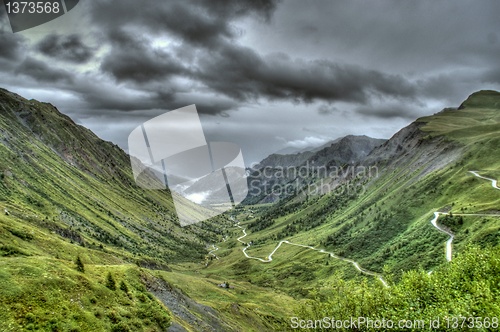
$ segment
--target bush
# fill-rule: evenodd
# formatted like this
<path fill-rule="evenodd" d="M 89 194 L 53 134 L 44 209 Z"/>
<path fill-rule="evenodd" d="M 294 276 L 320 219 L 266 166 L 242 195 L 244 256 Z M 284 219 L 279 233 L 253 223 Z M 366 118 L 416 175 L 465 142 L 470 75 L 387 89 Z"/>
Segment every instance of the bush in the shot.
<path fill-rule="evenodd" d="M 120 290 L 121 290 L 126 293 L 130 292 L 129 291 L 128 287 L 124 281 L 122 280 L 120 283 Z"/>
<path fill-rule="evenodd" d="M 111 331 L 114 332 L 129 332 L 130 330 L 128 326 L 123 322 L 121 322 L 113 326 Z"/>
<path fill-rule="evenodd" d="M 4 246 L 0 246 L 0 257 L 4 257 L 20 255 L 27 255 L 27 254 L 18 248 L 13 246 L 5 245 Z"/>
<path fill-rule="evenodd" d="M 407 272 L 403 275 L 400 281 L 386 288 L 379 284 L 371 285 L 366 282 L 346 281 L 338 278 L 330 284 L 328 294 L 323 290 L 321 295 L 317 292 L 311 294 L 314 300 L 309 300 L 297 310 L 296 316 L 315 320 L 324 317 L 334 317 L 339 320 L 347 320 L 351 317 L 368 317 L 389 319 L 393 321 L 423 319 L 427 321 L 438 318 L 446 322 L 447 317 L 498 317 L 500 313 L 500 306 L 496 300 L 497 296 L 500 292 L 500 247 L 483 249 L 475 247 L 469 247 L 465 252 L 458 255 L 453 261 L 442 266 L 429 275 L 425 270 L 415 270 Z M 363 331 L 367 330 L 366 326 L 359 328 Z"/>
<path fill-rule="evenodd" d="M 116 282 L 113 277 L 111 273 L 112 272 L 108 272 L 106 280 L 106 287 L 113 291 L 116 290 Z"/>
<path fill-rule="evenodd" d="M 15 236 L 22 239 L 22 240 L 29 241 L 34 239 L 33 235 L 25 232 L 13 229 L 9 230 L 9 232 Z M 9 215 L 8 211 L 7 210 L 6 215 Z"/>
<path fill-rule="evenodd" d="M 82 273 L 86 272 L 85 271 L 85 268 L 83 263 L 80 257 L 81 256 L 77 256 L 76 261 L 75 259 L 76 270 Z"/>

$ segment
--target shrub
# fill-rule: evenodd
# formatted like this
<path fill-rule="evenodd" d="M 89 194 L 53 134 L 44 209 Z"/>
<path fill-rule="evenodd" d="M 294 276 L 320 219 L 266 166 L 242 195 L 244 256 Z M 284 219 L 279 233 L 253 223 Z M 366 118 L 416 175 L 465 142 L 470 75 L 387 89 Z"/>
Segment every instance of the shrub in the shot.
<path fill-rule="evenodd" d="M 106 287 L 113 291 L 116 290 L 116 283 L 111 273 L 112 272 L 108 272 L 106 280 Z"/>
<path fill-rule="evenodd" d="M 86 272 L 85 271 L 85 268 L 83 263 L 80 257 L 81 256 L 77 256 L 76 261 L 75 259 L 76 270 L 82 273 Z"/>
<path fill-rule="evenodd" d="M 128 287 L 124 281 L 122 280 L 120 283 L 120 290 L 121 290 L 126 293 L 130 292 L 129 291 Z"/>

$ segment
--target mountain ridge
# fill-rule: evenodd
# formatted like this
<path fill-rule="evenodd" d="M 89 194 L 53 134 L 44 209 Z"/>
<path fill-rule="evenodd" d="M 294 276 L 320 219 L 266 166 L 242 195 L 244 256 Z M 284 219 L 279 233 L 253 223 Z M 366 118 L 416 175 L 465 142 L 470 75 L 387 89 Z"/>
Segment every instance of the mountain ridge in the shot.
<path fill-rule="evenodd" d="M 207 233 L 196 227 L 180 228 L 168 190 L 143 190 L 136 185 L 132 175 L 129 156 L 115 144 L 103 141 L 88 129 L 75 123 L 67 116 L 62 114 L 52 105 L 26 99 L 2 89 L 0 93 L 1 116 L 0 121 L 0 153 L 2 157 L 0 168 L 4 180 L 0 181 L 0 191 L 12 211 L 36 210 L 46 218 L 55 220 L 59 227 L 66 228 L 79 223 L 68 220 L 79 220 L 83 224 L 78 231 L 87 243 L 104 241 L 103 245 L 124 245 L 130 250 L 140 244 L 153 247 L 149 242 L 164 243 L 165 254 L 179 256 L 168 250 L 167 242 L 177 247 L 181 243 L 180 239 L 186 236 L 194 241 L 189 247 L 198 251 L 197 255 L 202 256 L 204 243 L 194 233 Z M 158 253 L 151 249 L 151 255 L 156 259 Z M 142 241 L 140 236 L 144 231 L 146 235 Z M 152 233 L 153 229 L 164 237 Z M 147 212 L 149 204 L 154 208 Z M 118 232 L 116 237 L 111 234 Z"/>
<path fill-rule="evenodd" d="M 495 211 L 499 211 L 500 200 L 485 182 L 473 176 L 469 171 L 479 169 L 482 176 L 498 179 L 500 166 L 497 152 L 500 145 L 500 93 L 489 93 L 483 101 L 484 93 L 473 95 L 481 107 L 470 106 L 460 109 L 449 108 L 433 115 L 420 118 L 396 133 L 386 142 L 377 147 L 364 159 L 352 166 L 375 166 L 378 172 L 349 172 L 339 177 L 335 175 L 331 180 L 312 177 L 304 188 L 326 188 L 326 190 L 293 192 L 289 197 L 270 206 L 249 206 L 250 213 L 241 212 L 242 227 L 251 232 L 247 237 L 253 244 L 246 252 L 253 257 L 263 257 L 274 250 L 279 242 L 286 240 L 292 243 L 321 249 L 356 261 L 366 269 L 382 274 L 384 265 L 391 271 L 403 271 L 419 266 L 429 270 L 446 261 L 441 249 L 447 238 L 435 231 L 431 224 L 435 212 L 465 214 L 463 224 L 456 224 L 452 230 L 455 235 L 454 250 L 460 252 L 468 244 L 483 244 L 498 245 L 500 241 L 500 229 L 496 220 Z M 313 265 L 316 274 L 328 279 L 328 269 L 320 264 Z M 355 278 L 353 271 L 336 263 L 336 268 L 342 269 L 344 278 Z M 270 272 L 261 278 L 273 281 L 274 275 Z M 315 256 L 307 254 L 308 258 L 313 261 Z M 294 285 L 292 280 L 286 285 Z"/>
<path fill-rule="evenodd" d="M 249 195 L 245 201 L 245 204 L 253 204 L 259 201 L 269 203 L 281 199 L 286 198 L 290 193 L 283 195 L 276 195 L 272 193 L 272 187 L 290 184 L 287 190 L 295 191 L 301 189 L 316 177 L 321 177 L 328 173 L 330 168 L 356 164 L 366 157 L 375 147 L 387 140 L 371 138 L 365 135 L 348 135 L 334 141 L 328 146 L 323 147 L 315 152 L 311 151 L 289 155 L 282 155 L 272 154 L 264 159 L 261 163 L 253 166 L 248 177 L 249 188 Z M 308 174 L 301 174 L 306 171 Z"/>

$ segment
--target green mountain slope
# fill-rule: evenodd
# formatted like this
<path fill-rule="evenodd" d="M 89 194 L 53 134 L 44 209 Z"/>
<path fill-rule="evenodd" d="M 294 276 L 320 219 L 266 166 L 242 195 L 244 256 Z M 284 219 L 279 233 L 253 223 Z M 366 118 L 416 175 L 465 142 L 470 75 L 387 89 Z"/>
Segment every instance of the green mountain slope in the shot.
<path fill-rule="evenodd" d="M 237 331 L 270 329 L 280 323 L 290 301 L 289 297 L 262 290 L 256 286 L 234 281 L 231 291 L 216 287 L 222 281 L 190 272 L 206 265 L 207 243 L 221 242 L 224 225 L 229 223 L 224 215 L 196 225 L 180 227 L 168 190 L 144 190 L 135 185 L 128 155 L 117 146 L 101 140 L 87 129 L 76 124 L 50 104 L 26 99 L 0 88 L 0 331 L 46 330 L 51 331 L 164 331 L 171 326 L 175 330 Z M 154 181 L 150 174 L 144 173 L 143 181 Z M 259 311 L 252 302 L 266 303 Z M 192 213 L 200 213 L 189 203 L 185 202 Z M 84 264 L 76 264 L 77 259 Z"/>
<path fill-rule="evenodd" d="M 263 263 L 255 259 L 248 259 L 245 268 L 248 273 L 247 279 L 257 284 L 278 288 L 299 296 L 306 295 L 313 289 L 340 277 L 350 279 L 366 279 L 367 273 L 360 273 L 350 261 L 343 261 L 321 252 L 285 244 L 276 249 L 281 240 L 325 250 L 339 256 L 356 262 L 361 268 L 379 275 L 390 275 L 397 280 L 403 271 L 420 268 L 429 271 L 447 263 L 446 242 L 450 237 L 430 224 L 436 211 L 452 214 L 438 217 L 437 225 L 454 234 L 451 256 L 455 256 L 469 244 L 497 246 L 500 242 L 500 190 L 493 189 L 490 181 L 476 176 L 468 171 L 478 171 L 479 175 L 499 179 L 500 172 L 500 93 L 491 91 L 473 93 L 459 109 L 446 109 L 432 116 L 421 118 L 399 132 L 386 142 L 372 151 L 364 160 L 354 166 L 358 171 L 326 183 L 332 186 L 329 193 L 310 194 L 306 191 L 273 205 L 258 205 L 241 208 L 236 216 L 248 234 L 242 242 L 251 243 L 244 253 L 267 260 L 273 251 L 272 262 Z M 242 245 L 235 238 L 243 235 L 241 228 L 233 228 L 233 239 L 220 245 L 219 255 L 225 258 L 212 263 L 212 270 L 237 277 L 242 266 Z M 326 182 L 318 178 L 310 186 L 317 187 Z M 369 281 L 378 283 L 377 279 L 368 276 Z"/>
<path fill-rule="evenodd" d="M 370 313 L 377 317 L 425 319 L 440 315 L 500 314 L 494 300 L 498 297 L 498 259 L 500 215 L 500 191 L 492 181 L 500 178 L 500 94 L 491 90 L 473 93 L 458 109 L 446 109 L 432 116 L 420 118 L 382 144 L 370 145 L 370 153 L 355 160 L 338 162 L 326 151 L 321 157 L 330 161 L 328 178 L 309 171 L 300 188 L 276 202 L 243 206 L 207 222 L 183 228 L 179 226 L 168 191 L 149 191 L 138 188 L 132 178 L 129 157 L 115 145 L 103 141 L 59 112 L 51 105 L 29 100 L 0 89 L 0 297 L 0 330 L 105 331 L 161 331 L 166 330 L 245 331 L 286 330 L 292 315 L 349 317 Z M 439 211 L 436 227 L 430 223 Z M 219 287 L 226 280 L 231 288 Z"/>
<path fill-rule="evenodd" d="M 133 179 L 128 155 L 115 145 L 101 140 L 87 129 L 77 125 L 70 119 L 57 111 L 52 105 L 26 100 L 4 90 L 0 90 L 0 141 L 0 208 L 9 210 L 9 216 L 3 216 L 2 220 L 6 223 L 6 234 L 13 230 L 13 223 L 28 223 L 36 229 L 18 230 L 22 232 L 36 232 L 34 241 L 67 240 L 94 249 L 96 256 L 105 258 L 111 254 L 129 262 L 134 262 L 142 257 L 146 260 L 157 259 L 160 265 L 176 260 L 203 257 L 204 247 L 203 236 L 212 236 L 198 227 L 181 228 L 178 224 L 169 191 L 142 190 L 136 186 Z M 22 248 L 29 254 L 36 254 L 41 245 Z M 45 245 L 46 250 L 58 250 L 51 245 Z M 47 232 L 43 236 L 37 232 Z"/>

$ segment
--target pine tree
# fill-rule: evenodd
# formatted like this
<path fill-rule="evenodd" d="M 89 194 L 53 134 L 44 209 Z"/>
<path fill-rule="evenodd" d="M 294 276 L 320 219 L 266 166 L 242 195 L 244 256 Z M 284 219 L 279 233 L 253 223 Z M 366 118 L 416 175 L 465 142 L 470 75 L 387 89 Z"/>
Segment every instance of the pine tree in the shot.
<path fill-rule="evenodd" d="M 85 272 L 85 268 L 83 263 L 80 257 L 78 255 L 75 261 L 77 271 L 79 271 L 79 272 L 83 273 Z"/>
<path fill-rule="evenodd" d="M 128 293 L 129 291 L 128 287 L 124 281 L 122 280 L 120 283 L 120 288 L 123 292 Z"/>
<path fill-rule="evenodd" d="M 116 283 L 111 273 L 112 272 L 108 272 L 108 274 L 106 280 L 106 287 L 112 290 L 116 290 Z"/>

